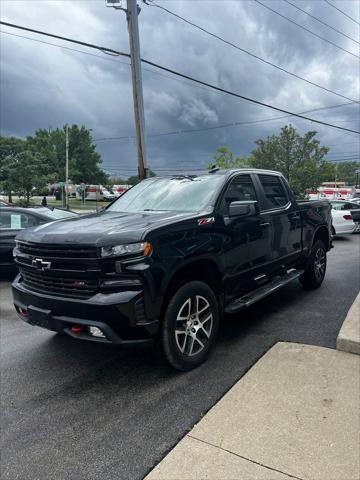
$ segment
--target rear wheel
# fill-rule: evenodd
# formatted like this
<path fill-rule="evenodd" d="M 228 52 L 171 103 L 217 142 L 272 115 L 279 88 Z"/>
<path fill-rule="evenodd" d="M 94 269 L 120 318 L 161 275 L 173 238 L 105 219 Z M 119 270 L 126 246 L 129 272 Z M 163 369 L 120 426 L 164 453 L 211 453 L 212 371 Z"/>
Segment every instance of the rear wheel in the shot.
<path fill-rule="evenodd" d="M 218 330 L 219 320 L 218 304 L 214 293 L 208 285 L 199 281 L 192 281 L 179 288 L 174 295 L 167 307 L 162 326 L 161 334 L 162 348 L 166 359 L 174 368 L 183 371 L 192 369 L 203 363 L 208 356 L 215 342 Z"/>
<path fill-rule="evenodd" d="M 320 287 L 324 279 L 326 271 L 327 260 L 327 256 L 325 244 L 320 239 L 314 243 L 307 265 L 306 269 L 303 275 L 299 279 L 302 285 L 310 289 L 314 289 Z"/>

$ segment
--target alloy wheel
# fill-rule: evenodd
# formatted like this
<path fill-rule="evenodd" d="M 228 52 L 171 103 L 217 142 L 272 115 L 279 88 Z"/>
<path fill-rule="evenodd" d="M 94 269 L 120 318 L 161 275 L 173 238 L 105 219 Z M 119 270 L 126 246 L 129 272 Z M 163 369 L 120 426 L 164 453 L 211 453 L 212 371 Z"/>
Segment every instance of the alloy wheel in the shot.
<path fill-rule="evenodd" d="M 213 316 L 210 305 L 207 299 L 200 295 L 196 295 L 187 299 L 180 308 L 176 319 L 175 336 L 177 346 L 182 354 L 188 356 L 193 356 L 198 354 L 204 349 L 210 338 L 213 326 Z"/>
<path fill-rule="evenodd" d="M 318 248 L 315 255 L 314 264 L 314 270 L 315 276 L 318 281 L 322 280 L 325 274 L 326 264 L 326 254 L 324 249 L 322 248 Z"/>

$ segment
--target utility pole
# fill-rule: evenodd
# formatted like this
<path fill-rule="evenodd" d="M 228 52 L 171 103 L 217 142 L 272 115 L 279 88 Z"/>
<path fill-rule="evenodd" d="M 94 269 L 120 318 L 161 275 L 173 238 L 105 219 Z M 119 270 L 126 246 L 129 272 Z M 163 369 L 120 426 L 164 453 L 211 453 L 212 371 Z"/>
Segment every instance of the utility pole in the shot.
<path fill-rule="evenodd" d="M 127 8 L 126 10 L 121 7 L 121 0 L 106 0 L 106 5 L 113 8 L 125 11 L 127 19 L 129 36 L 130 51 L 132 80 L 133 98 L 135 121 L 137 154 L 138 160 L 138 171 L 139 179 L 141 180 L 147 177 L 146 135 L 145 130 L 144 106 L 143 99 L 142 76 L 139 35 L 138 20 L 138 16 L 140 9 L 137 4 L 137 0 L 127 0 Z"/>
<path fill-rule="evenodd" d="M 69 196 L 68 194 L 69 174 L 69 131 L 67 123 L 65 126 L 66 146 L 66 154 L 65 175 L 65 204 L 66 210 L 69 210 Z"/>
<path fill-rule="evenodd" d="M 138 160 L 138 172 L 140 180 L 146 178 L 147 174 L 146 141 L 144 111 L 142 81 L 142 77 L 138 20 L 138 6 L 136 0 L 127 0 L 127 13 L 126 11 L 128 25 L 130 49 L 131 61 L 132 83 L 136 133 L 137 152 Z"/>

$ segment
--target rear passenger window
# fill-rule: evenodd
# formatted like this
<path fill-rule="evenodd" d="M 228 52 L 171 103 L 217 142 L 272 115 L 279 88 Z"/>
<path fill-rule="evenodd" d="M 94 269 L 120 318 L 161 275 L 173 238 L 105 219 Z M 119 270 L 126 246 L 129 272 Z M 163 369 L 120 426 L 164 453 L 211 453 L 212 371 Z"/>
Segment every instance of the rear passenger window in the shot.
<path fill-rule="evenodd" d="M 265 208 L 266 210 L 285 206 L 289 201 L 287 194 L 283 185 L 279 177 L 274 175 L 259 175 L 259 179 L 261 183 L 264 190 L 266 203 Z"/>
<path fill-rule="evenodd" d="M 226 191 L 222 201 L 222 210 L 227 212 L 231 202 L 236 201 L 257 200 L 254 186 L 250 175 L 241 174 L 234 178 L 230 183 Z"/>
<path fill-rule="evenodd" d="M 33 216 L 22 213 L 16 213 L 16 211 L 12 212 L 7 211 L 5 212 L 0 212 L 0 229 L 5 229 L 18 230 L 29 227 L 37 225 L 37 221 Z"/>
<path fill-rule="evenodd" d="M 337 210 L 341 210 L 342 208 L 341 204 L 337 203 L 331 203 L 332 207 L 332 209 Z"/>

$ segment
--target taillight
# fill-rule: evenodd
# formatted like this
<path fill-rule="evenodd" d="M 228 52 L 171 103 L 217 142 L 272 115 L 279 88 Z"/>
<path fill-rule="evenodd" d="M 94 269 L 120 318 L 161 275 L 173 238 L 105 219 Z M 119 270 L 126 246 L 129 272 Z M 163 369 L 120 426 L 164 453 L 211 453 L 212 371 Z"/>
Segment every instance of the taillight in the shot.
<path fill-rule="evenodd" d="M 347 214 L 342 217 L 346 220 L 352 220 L 353 219 L 352 216 L 353 215 Z"/>

